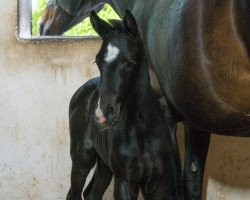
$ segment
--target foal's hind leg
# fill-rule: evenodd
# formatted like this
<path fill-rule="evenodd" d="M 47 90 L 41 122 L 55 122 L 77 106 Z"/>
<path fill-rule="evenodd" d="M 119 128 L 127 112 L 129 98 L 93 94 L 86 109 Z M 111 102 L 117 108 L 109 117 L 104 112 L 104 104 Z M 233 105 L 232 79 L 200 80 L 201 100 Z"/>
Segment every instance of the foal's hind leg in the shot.
<path fill-rule="evenodd" d="M 71 187 L 67 196 L 67 200 L 82 200 L 81 196 L 82 192 L 86 179 L 86 178 L 90 171 L 94 166 L 96 161 L 96 153 L 91 140 L 91 131 L 86 130 L 86 127 L 90 128 L 83 122 L 76 121 L 80 118 L 77 116 L 75 121 L 73 117 L 70 120 L 70 128 L 71 144 L 71 148 L 70 150 L 72 162 L 71 181 Z"/>
<path fill-rule="evenodd" d="M 81 155 L 76 156 L 78 157 L 73 156 L 72 158 L 72 162 L 71 181 L 71 187 L 67 196 L 67 200 L 80 200 L 82 199 L 81 194 L 82 196 L 82 192 L 86 179 L 86 178 L 90 171 L 93 167 L 94 166 L 96 157 L 94 152 L 81 152 Z"/>
<path fill-rule="evenodd" d="M 102 200 L 102 198 L 111 181 L 112 177 L 112 173 L 110 170 L 103 161 L 99 158 L 97 160 L 97 164 L 95 172 L 90 183 L 87 187 L 83 194 L 85 200 Z"/>

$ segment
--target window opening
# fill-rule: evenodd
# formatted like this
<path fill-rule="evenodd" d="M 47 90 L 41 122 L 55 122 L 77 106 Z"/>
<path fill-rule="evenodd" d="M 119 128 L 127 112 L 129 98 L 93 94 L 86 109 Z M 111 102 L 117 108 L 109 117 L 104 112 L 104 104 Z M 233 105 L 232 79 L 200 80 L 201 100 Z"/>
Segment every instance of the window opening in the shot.
<path fill-rule="evenodd" d="M 66 32 L 65 32 L 63 36 L 40 36 L 39 31 L 39 25 L 40 19 L 42 15 L 47 4 L 47 0 L 19 0 L 19 38 L 24 39 L 40 39 L 38 40 L 45 39 L 69 39 L 74 38 L 72 39 L 96 38 L 97 36 L 96 32 L 93 29 L 90 23 L 89 16 L 84 20 Z M 105 20 L 112 19 L 120 19 L 113 9 L 107 4 L 106 4 L 102 10 L 98 14 L 101 18 Z"/>

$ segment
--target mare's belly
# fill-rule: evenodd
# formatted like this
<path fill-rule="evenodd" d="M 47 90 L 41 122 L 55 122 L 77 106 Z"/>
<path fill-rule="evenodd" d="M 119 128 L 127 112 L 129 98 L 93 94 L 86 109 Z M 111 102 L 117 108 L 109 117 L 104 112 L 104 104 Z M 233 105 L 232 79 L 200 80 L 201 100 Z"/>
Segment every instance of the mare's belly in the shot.
<path fill-rule="evenodd" d="M 234 131 L 250 129 L 250 83 L 249 56 L 245 53 L 244 45 L 241 45 L 240 37 L 230 31 L 222 38 L 220 33 L 225 33 L 218 30 L 224 26 L 223 24 L 214 29 L 209 28 L 208 24 L 203 24 L 202 17 L 197 24 L 197 17 L 200 12 L 197 7 L 190 6 L 189 1 L 169 1 L 169 4 L 164 1 L 159 0 L 157 4 L 147 6 L 147 9 L 151 8 L 157 10 L 157 12 L 150 11 L 145 21 L 143 11 L 137 13 L 137 17 L 144 41 L 147 52 L 159 82 L 164 94 L 183 118 L 185 120 L 203 129 L 215 132 L 220 131 Z M 206 33 L 202 34 L 200 25 L 206 29 Z M 221 12 L 221 18 L 225 14 Z M 231 26 L 230 20 L 227 25 Z M 160 16 L 164 12 L 164 17 Z M 232 80 L 232 76 L 235 76 Z"/>
<path fill-rule="evenodd" d="M 249 83 L 240 85 L 240 84 L 233 80 L 229 83 L 221 81 L 212 80 L 208 80 L 204 77 L 195 75 L 188 75 L 187 78 L 183 79 L 178 83 L 178 87 L 173 89 L 173 100 L 176 106 L 183 116 L 184 119 L 203 129 L 206 129 L 213 132 L 233 132 L 249 130 L 250 133 L 250 79 Z"/>

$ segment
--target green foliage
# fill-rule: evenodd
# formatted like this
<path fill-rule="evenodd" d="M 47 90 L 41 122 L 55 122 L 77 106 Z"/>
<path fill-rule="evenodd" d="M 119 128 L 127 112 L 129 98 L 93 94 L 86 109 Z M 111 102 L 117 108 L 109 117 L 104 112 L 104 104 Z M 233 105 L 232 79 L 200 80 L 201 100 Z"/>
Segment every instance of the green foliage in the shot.
<path fill-rule="evenodd" d="M 42 15 L 44 10 L 46 6 L 47 0 L 32 0 L 32 35 L 35 36 L 39 36 L 39 20 Z M 71 29 L 65 33 L 65 36 L 82 36 L 97 35 L 95 31 L 93 29 L 90 23 L 89 17 L 82 22 Z M 112 19 L 120 19 L 118 15 L 115 12 L 109 5 L 105 5 L 105 6 L 98 14 L 101 18 L 105 20 Z M 35 5 L 35 1 L 37 1 L 36 3 Z"/>
<path fill-rule="evenodd" d="M 46 6 L 47 0 L 32 0 L 32 35 L 35 36 L 39 36 L 39 21 L 41 17 Z"/>

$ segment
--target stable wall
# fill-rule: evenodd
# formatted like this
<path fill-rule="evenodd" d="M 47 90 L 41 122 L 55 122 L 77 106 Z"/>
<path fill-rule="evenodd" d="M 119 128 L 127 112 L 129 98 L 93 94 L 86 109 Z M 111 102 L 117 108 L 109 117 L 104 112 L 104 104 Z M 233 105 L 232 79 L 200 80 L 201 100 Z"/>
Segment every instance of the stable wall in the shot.
<path fill-rule="evenodd" d="M 69 153 L 68 108 L 69 101 L 74 92 L 88 79 L 97 75 L 97 68 L 92 65 L 101 42 L 100 40 L 89 40 L 78 42 L 55 41 L 51 42 L 21 42 L 16 39 L 15 35 L 17 20 L 17 2 L 13 0 L 8 1 L 0 0 L 0 108 L 0 200 L 49 200 L 64 199 L 69 188 L 69 179 L 71 163 Z M 204 191 L 204 199 L 215 200 L 234 200 L 238 199 L 245 200 L 250 199 L 250 139 L 213 136 L 208 158 Z M 104 197 L 108 200 L 112 199 L 111 189 L 109 189 Z M 182 126 L 179 126 L 179 135 L 182 136 Z M 183 147 L 183 137 L 181 143 Z"/>

